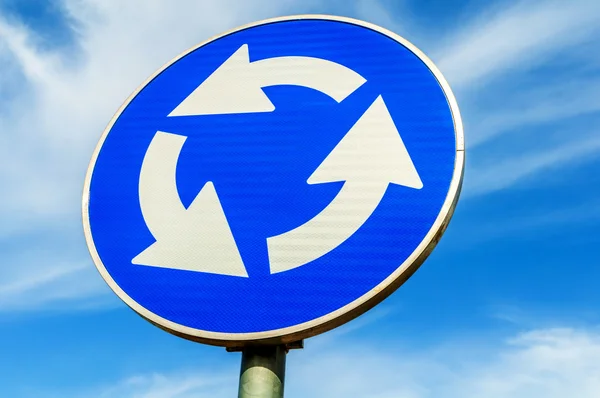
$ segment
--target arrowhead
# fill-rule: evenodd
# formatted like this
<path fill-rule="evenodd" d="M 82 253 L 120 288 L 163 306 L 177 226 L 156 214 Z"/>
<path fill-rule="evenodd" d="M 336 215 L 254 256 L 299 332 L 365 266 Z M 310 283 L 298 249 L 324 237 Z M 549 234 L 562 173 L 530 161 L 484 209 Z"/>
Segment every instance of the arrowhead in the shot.
<path fill-rule="evenodd" d="M 408 187 L 418 189 L 422 188 L 423 184 L 385 104 L 380 95 L 309 178 L 307 182 L 313 184 L 341 181 L 354 180 L 377 183 L 383 181 Z"/>
<path fill-rule="evenodd" d="M 233 236 L 212 182 L 207 182 L 186 212 L 186 218 L 181 220 L 171 220 L 177 227 L 170 231 L 168 235 L 157 237 L 157 241 L 133 259 L 133 264 L 157 267 L 243 277 L 248 276 Z"/>
<path fill-rule="evenodd" d="M 248 45 L 244 44 L 203 82 L 182 102 L 167 116 L 181 116 L 248 113 L 265 112 L 272 112 L 275 108 L 261 88 L 261 81 L 260 70 L 256 71 L 252 66 L 249 59 Z"/>

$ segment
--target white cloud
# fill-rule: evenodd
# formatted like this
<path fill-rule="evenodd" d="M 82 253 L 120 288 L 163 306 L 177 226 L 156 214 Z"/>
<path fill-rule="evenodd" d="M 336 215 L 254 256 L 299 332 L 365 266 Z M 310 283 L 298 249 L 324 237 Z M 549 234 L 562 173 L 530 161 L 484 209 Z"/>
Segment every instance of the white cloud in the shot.
<path fill-rule="evenodd" d="M 496 140 L 512 140 L 501 135 L 509 134 L 529 135 L 530 141 L 544 142 L 543 137 L 536 137 L 532 128 L 600 112 L 600 102 L 596 93 L 599 87 L 597 76 L 600 71 L 597 67 L 582 65 L 582 60 L 591 65 L 590 58 L 597 60 L 600 49 L 600 3 L 592 0 L 578 0 L 567 2 L 546 0 L 542 1 L 520 1 L 507 6 L 503 3 L 482 13 L 460 27 L 440 44 L 433 58 L 458 94 L 465 123 L 466 144 L 469 151 L 478 151 L 477 159 L 485 159 L 485 164 L 478 164 L 476 160 L 468 163 L 465 181 L 465 194 L 472 197 L 511 187 L 528 177 L 550 171 L 559 165 L 564 166 L 595 158 L 600 152 L 597 140 L 589 138 L 589 129 L 597 130 L 600 126 L 579 126 L 574 119 L 570 131 L 561 132 L 565 139 L 559 148 L 540 145 L 537 149 L 525 153 L 517 147 L 511 152 L 496 150 Z M 569 59 L 577 60 L 571 63 L 577 67 L 548 71 L 543 68 Z M 586 59 L 581 56 L 582 47 L 592 52 Z M 574 128 L 580 128 L 581 132 L 572 133 Z"/>
<path fill-rule="evenodd" d="M 112 387 L 93 392 L 89 392 L 85 396 L 89 397 L 108 398 L 118 397 L 145 398 L 184 398 L 207 397 L 229 397 L 234 396 L 236 390 L 234 385 L 236 378 L 234 372 L 232 377 L 228 377 L 222 374 L 213 374 L 206 372 L 198 372 L 194 373 L 186 372 L 181 372 L 184 374 L 166 376 L 158 374 L 135 376 L 127 379 Z"/>
<path fill-rule="evenodd" d="M 180 370 L 176 372 L 167 374 L 155 373 L 134 375 L 106 386 L 87 388 L 81 391 L 68 390 L 57 392 L 47 390 L 31 392 L 31 396 L 37 398 L 165 398 L 192 398 L 205 397 L 215 398 L 236 396 L 237 369 L 232 368 L 225 371 L 218 372 L 207 370 Z"/>
<path fill-rule="evenodd" d="M 437 397 L 458 398 L 529 398 L 533 397 L 562 398 L 567 397 L 596 398 L 600 387 L 600 331 L 593 329 L 556 328 L 533 330 L 503 340 L 489 339 L 484 342 L 481 337 L 468 341 L 447 341 L 439 345 L 419 350 L 400 349 L 398 344 L 385 346 L 376 342 L 346 340 L 315 350 L 310 340 L 303 351 L 293 351 L 289 354 L 286 379 L 286 398 L 314 397 L 433 398 Z M 171 398 L 206 397 L 216 398 L 234 396 L 237 386 L 238 369 L 231 367 L 219 373 L 208 373 L 202 369 L 193 370 L 187 369 L 161 374 L 141 375 L 128 378 L 109 387 L 81 393 L 61 393 L 60 397 L 98 397 L 149 398 L 160 397 Z"/>
<path fill-rule="evenodd" d="M 593 0 L 576 0 L 568 2 L 553 0 L 543 1 L 522 1 L 506 7 L 505 3 L 498 4 L 495 9 L 480 14 L 475 21 L 460 28 L 439 48 L 435 57 L 441 69 L 454 87 L 459 90 L 468 90 L 513 71 L 523 71 L 548 61 L 549 58 L 559 55 L 564 50 L 593 38 L 600 30 L 600 3 Z"/>
<path fill-rule="evenodd" d="M 111 307 L 116 304 L 113 299 L 97 297 L 108 291 L 107 287 L 98 275 L 93 275 L 94 271 L 88 263 L 74 264 L 63 263 L 56 261 L 51 269 L 45 269 L 41 272 L 37 271 L 32 275 L 20 275 L 5 283 L 0 286 L 0 312 L 19 311 L 24 311 L 36 309 L 40 307 L 57 311 L 63 310 L 62 305 L 66 302 L 68 311 Z M 9 262 L 10 267 L 15 265 Z"/>
<path fill-rule="evenodd" d="M 360 347 L 355 344 L 333 349 L 323 355 L 309 353 L 310 346 L 302 353 L 305 357 L 289 369 L 289 396 L 364 397 L 426 398 L 443 396 L 450 398 L 473 398 L 486 397 L 493 398 L 558 397 L 574 396 L 581 398 L 595 397 L 600 388 L 600 334 L 597 330 L 545 329 L 527 332 L 501 342 L 452 342 L 420 352 L 399 351 L 393 347 L 377 348 Z"/>
<path fill-rule="evenodd" d="M 18 234 L 24 241 L 29 240 L 28 252 L 36 252 L 36 245 L 44 245 L 50 236 L 30 238 L 40 228 L 54 231 L 63 238 L 53 244 L 70 248 L 72 242 L 82 236 L 80 224 L 80 205 L 84 174 L 94 147 L 104 127 L 127 96 L 160 66 L 182 51 L 220 32 L 241 24 L 312 6 L 314 1 L 289 0 L 276 2 L 268 0 L 170 1 L 64 0 L 62 4 L 74 24 L 75 44 L 67 50 L 43 50 L 35 46 L 37 33 L 26 26 L 0 19 L 0 93 L 10 92 L 13 96 L 1 99 L 8 106 L 0 111 L 0 180 L 2 187 L 0 198 L 0 243 Z M 27 272 L 14 274 L 15 263 L 0 251 L 0 297 L 4 303 L 30 300 L 28 306 L 45 305 L 59 299 L 55 293 L 42 294 L 35 288 L 60 290 L 69 284 L 73 261 L 68 253 L 63 257 L 57 255 L 50 261 L 33 260 L 29 263 L 19 263 Z M 81 271 L 80 278 L 86 281 L 70 293 L 71 298 L 102 294 L 106 290 L 100 289 L 88 277 L 101 282 L 86 254 L 74 263 L 88 266 L 89 272 Z M 27 285 L 37 294 L 21 294 Z M 19 82 L 19 90 L 14 92 L 15 81 Z M 46 274 L 47 279 L 35 279 Z"/>
<path fill-rule="evenodd" d="M 471 150 L 503 134 L 510 133 L 516 133 L 526 131 L 529 127 L 542 125 L 549 126 L 556 122 L 564 120 L 575 119 L 580 116 L 600 113 L 600 79 L 582 76 L 578 78 L 521 91 L 509 100 L 505 107 L 489 112 L 483 112 L 470 126 L 473 133 L 470 137 L 468 146 Z"/>
<path fill-rule="evenodd" d="M 473 173 L 469 178 L 469 184 L 464 187 L 464 197 L 470 197 L 497 191 L 510 187 L 543 170 L 553 170 L 568 163 L 573 164 L 584 162 L 590 158 L 596 158 L 600 150 L 600 137 L 596 136 L 581 140 L 572 142 L 548 149 L 520 155 L 514 155 L 485 168 Z"/>
<path fill-rule="evenodd" d="M 379 0 L 358 0 L 356 3 L 356 12 L 361 19 L 374 23 L 380 26 L 393 31 L 397 34 L 410 36 L 405 38 L 416 44 L 413 37 L 417 34 L 412 14 L 408 19 L 409 12 L 404 1 L 396 1 L 394 4 L 395 10 L 393 13 L 390 6 Z M 394 16 L 401 15 L 401 21 Z"/>
<path fill-rule="evenodd" d="M 561 207 L 555 206 L 550 210 L 540 208 L 536 210 L 528 209 L 526 217 L 521 214 L 501 217 L 501 219 L 493 222 L 481 223 L 477 227 L 477 233 L 468 235 L 464 240 L 465 244 L 451 246 L 449 250 L 462 251 L 467 251 L 486 243 L 496 242 L 500 239 L 505 241 L 510 240 L 521 243 L 525 240 L 536 240 L 549 239 L 567 231 L 571 235 L 576 228 L 595 226 L 600 222 L 600 203 L 596 200 L 589 200 L 578 204 Z M 586 237 L 594 240 L 593 234 Z M 466 228 L 473 228 L 467 224 Z"/>

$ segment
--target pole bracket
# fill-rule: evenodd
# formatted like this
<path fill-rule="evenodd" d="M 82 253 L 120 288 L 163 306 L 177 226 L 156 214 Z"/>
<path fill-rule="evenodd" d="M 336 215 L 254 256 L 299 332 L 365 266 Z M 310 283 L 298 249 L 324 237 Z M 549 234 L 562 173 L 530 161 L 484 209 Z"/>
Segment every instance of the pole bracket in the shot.
<path fill-rule="evenodd" d="M 286 352 L 288 352 L 293 349 L 303 349 L 304 347 L 304 340 L 297 340 L 299 341 L 294 341 L 289 343 L 283 344 L 285 347 Z M 245 348 L 255 346 L 259 346 L 257 347 L 263 346 L 260 344 L 253 344 L 255 345 L 237 346 L 226 347 L 226 351 L 229 352 L 242 352 Z M 264 346 L 271 346 L 274 344 L 264 344 Z"/>

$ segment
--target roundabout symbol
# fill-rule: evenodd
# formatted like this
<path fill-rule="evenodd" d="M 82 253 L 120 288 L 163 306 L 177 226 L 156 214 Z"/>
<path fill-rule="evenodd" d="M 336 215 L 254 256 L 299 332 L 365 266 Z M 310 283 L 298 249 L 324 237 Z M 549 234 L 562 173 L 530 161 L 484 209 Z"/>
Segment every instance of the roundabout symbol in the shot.
<path fill-rule="evenodd" d="M 379 96 L 308 179 L 308 185 L 344 181 L 343 187 L 331 203 L 312 219 L 290 231 L 267 238 L 270 268 L 271 273 L 284 272 L 309 263 L 335 249 L 359 229 L 375 210 L 390 183 L 421 189 L 422 183 L 408 152 L 396 128 L 383 99 Z M 135 264 L 244 277 L 248 276 L 213 183 L 208 181 L 187 210 L 179 199 L 175 178 L 178 158 L 187 137 L 158 131 L 150 144 L 142 165 L 139 184 L 140 205 L 145 221 L 157 241 L 131 260 Z M 170 113 L 171 117 L 178 116 L 262 112 L 272 112 L 275 108 L 261 88 L 269 85 L 292 84 L 317 90 L 340 102 L 366 81 L 359 74 L 339 64 L 321 59 L 305 57 L 280 57 L 249 63 L 248 46 L 244 45 L 237 51 Z M 285 71 L 302 71 L 286 76 Z"/>

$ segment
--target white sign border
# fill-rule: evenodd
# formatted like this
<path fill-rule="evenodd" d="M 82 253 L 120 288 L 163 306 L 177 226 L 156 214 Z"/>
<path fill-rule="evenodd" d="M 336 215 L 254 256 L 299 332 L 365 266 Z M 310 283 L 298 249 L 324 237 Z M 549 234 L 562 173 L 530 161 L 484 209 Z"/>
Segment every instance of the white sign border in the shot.
<path fill-rule="evenodd" d="M 432 251 L 444 232 L 451 218 L 457 203 L 462 184 L 465 160 L 463 126 L 456 100 L 445 78 L 429 58 L 409 41 L 386 29 L 370 23 L 346 17 L 306 14 L 272 18 L 241 26 L 211 38 L 177 56 L 157 71 L 132 93 L 115 114 L 104 131 L 95 149 L 86 174 L 83 193 L 82 209 L 83 225 L 86 242 L 92 258 L 100 274 L 112 290 L 131 308 L 141 316 L 153 324 L 175 335 L 191 340 L 207 344 L 229 347 L 238 347 L 250 344 L 284 344 L 311 337 L 335 328 L 357 317 L 382 301 L 404 283 L 419 267 Z M 240 31 L 263 25 L 294 20 L 321 20 L 341 22 L 355 25 L 372 30 L 390 38 L 407 48 L 425 64 L 438 81 L 445 95 L 453 117 L 456 142 L 456 153 L 454 170 L 448 193 L 438 216 L 424 239 L 408 258 L 388 277 L 367 293 L 352 302 L 337 310 L 313 320 L 300 324 L 284 328 L 262 332 L 244 333 L 225 333 L 205 331 L 181 325 L 163 318 L 143 307 L 124 292 L 112 278 L 103 264 L 96 249 L 92 235 L 89 220 L 89 202 L 90 186 L 94 168 L 100 151 L 108 134 L 116 121 L 132 100 L 155 78 L 174 63 L 190 53 L 216 40 Z"/>

